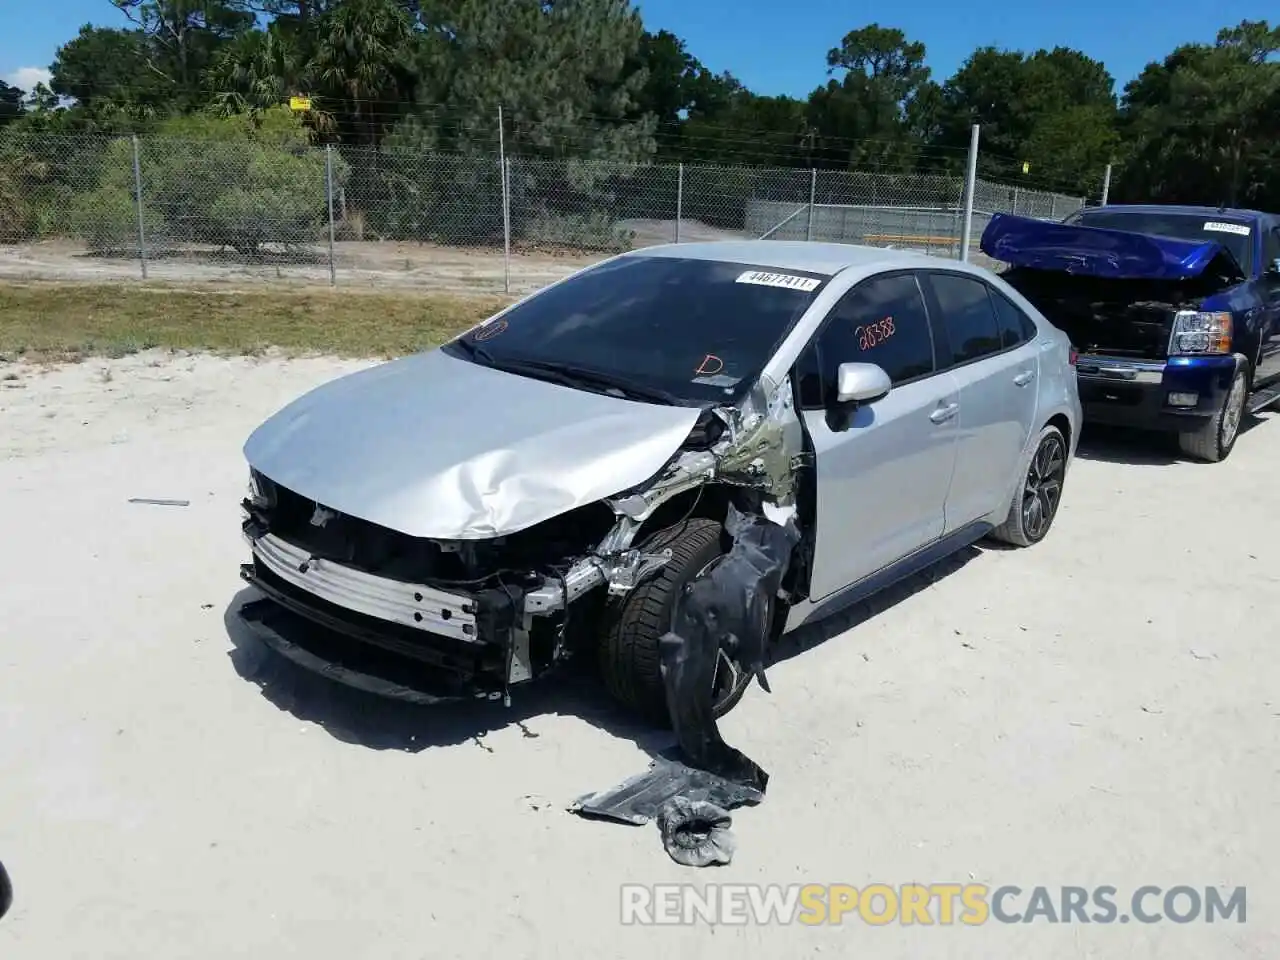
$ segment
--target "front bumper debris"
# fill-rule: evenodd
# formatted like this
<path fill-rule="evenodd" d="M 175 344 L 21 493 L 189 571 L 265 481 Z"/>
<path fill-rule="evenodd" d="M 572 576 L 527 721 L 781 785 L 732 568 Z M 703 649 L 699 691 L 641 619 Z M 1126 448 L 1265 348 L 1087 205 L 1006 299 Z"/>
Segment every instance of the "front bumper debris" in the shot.
<path fill-rule="evenodd" d="M 423 584 L 414 584 L 375 576 L 329 560 L 313 557 L 307 551 L 268 533 L 250 541 L 255 557 L 275 576 L 297 588 L 343 608 L 420 631 L 464 641 L 477 641 L 476 602 L 473 597 L 442 591 Z"/>

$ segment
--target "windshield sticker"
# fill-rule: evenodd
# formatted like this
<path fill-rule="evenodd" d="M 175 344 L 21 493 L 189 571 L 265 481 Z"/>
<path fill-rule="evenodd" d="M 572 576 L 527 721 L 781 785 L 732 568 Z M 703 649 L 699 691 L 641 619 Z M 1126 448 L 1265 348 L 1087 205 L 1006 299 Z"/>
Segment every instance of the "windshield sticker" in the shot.
<path fill-rule="evenodd" d="M 724 361 L 716 355 L 706 354 L 694 371 L 695 377 L 706 377 L 713 376 L 721 372 L 724 366 Z"/>
<path fill-rule="evenodd" d="M 508 327 L 508 322 L 504 319 L 499 319 L 481 326 L 473 335 L 473 341 L 486 341 L 495 337 L 506 331 Z"/>
<path fill-rule="evenodd" d="M 868 325 L 856 327 L 854 332 L 858 339 L 860 349 L 866 351 L 882 343 L 894 335 L 896 328 L 892 316 L 888 316 L 882 320 Z"/>
<path fill-rule="evenodd" d="M 1247 226 L 1224 222 L 1215 222 L 1212 221 L 1204 223 L 1203 228 L 1206 231 L 1229 233 L 1242 236 L 1249 236 L 1252 230 Z"/>
<path fill-rule="evenodd" d="M 811 292 L 819 286 L 821 281 L 814 278 L 788 274 L 762 271 L 746 271 L 737 277 L 735 282 L 799 290 L 803 292 Z"/>

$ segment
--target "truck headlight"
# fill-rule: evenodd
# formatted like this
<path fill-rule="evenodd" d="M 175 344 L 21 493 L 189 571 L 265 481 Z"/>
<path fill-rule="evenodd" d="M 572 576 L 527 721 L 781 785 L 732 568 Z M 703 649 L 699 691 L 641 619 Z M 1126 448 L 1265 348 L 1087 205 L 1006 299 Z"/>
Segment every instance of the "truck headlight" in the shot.
<path fill-rule="evenodd" d="M 1175 315 L 1169 348 L 1170 355 L 1203 354 L 1227 354 L 1231 352 L 1232 330 L 1232 318 L 1229 312 L 1178 311 Z"/>

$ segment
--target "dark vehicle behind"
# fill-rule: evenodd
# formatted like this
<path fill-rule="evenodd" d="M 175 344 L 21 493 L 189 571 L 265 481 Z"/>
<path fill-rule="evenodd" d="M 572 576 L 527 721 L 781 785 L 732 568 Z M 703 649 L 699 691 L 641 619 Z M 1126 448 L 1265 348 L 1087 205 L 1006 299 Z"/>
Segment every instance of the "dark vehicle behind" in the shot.
<path fill-rule="evenodd" d="M 1224 459 L 1233 448 L 1242 419 L 1279 399 L 1280 363 L 1280 217 L 1248 210 L 1133 205 L 1086 208 L 1060 223 L 996 214 L 982 236 L 982 251 L 1010 265 L 1002 275 L 1071 338 L 1079 353 L 1077 372 L 1085 420 L 1177 433 L 1184 452 L 1209 462 Z"/>

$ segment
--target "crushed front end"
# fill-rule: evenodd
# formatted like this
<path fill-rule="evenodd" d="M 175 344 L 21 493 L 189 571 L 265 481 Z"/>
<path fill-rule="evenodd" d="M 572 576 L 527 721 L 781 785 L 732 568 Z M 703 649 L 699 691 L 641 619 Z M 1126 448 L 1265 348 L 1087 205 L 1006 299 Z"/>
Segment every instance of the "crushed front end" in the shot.
<path fill-rule="evenodd" d="M 543 676 L 578 651 L 598 647 L 605 605 L 618 602 L 669 562 L 673 550 L 643 547 L 653 529 L 700 511 L 722 521 L 729 501 L 781 524 L 794 516 L 803 442 L 788 379 L 776 385 L 765 378 L 737 406 L 704 409 L 686 439 L 656 474 L 635 486 L 507 535 L 455 540 L 412 536 L 345 513 L 293 491 L 253 467 L 242 527 L 253 557 L 241 567 L 241 577 L 265 596 L 240 608 L 240 616 L 267 645 L 305 668 L 372 693 L 423 703 L 472 697 L 509 700 L 510 687 Z"/>
<path fill-rule="evenodd" d="M 475 696 L 502 697 L 510 686 L 543 674 L 568 654 L 577 612 L 587 605 L 570 605 L 607 579 L 605 563 L 591 550 L 605 541 L 616 519 L 603 503 L 584 507 L 510 536 L 481 541 L 441 541 L 412 537 L 329 509 L 271 481 L 255 469 L 241 527 L 253 553 L 240 575 L 267 598 L 242 608 L 241 616 L 268 645 L 301 665 L 371 692 L 424 702 Z M 624 551 L 611 560 L 624 571 L 642 564 Z"/>

